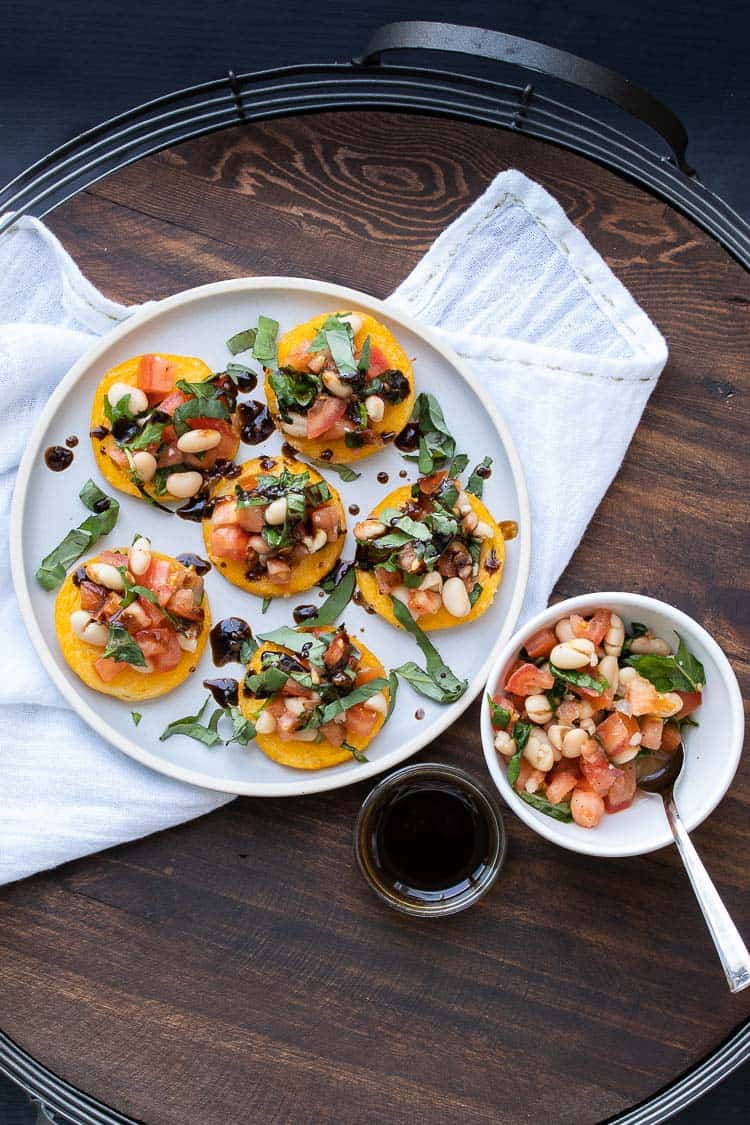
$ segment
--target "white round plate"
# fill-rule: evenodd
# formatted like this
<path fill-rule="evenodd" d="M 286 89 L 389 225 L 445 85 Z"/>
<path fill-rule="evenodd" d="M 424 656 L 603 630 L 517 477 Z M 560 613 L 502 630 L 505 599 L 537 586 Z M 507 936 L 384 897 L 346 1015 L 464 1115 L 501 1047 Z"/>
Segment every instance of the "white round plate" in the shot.
<path fill-rule="evenodd" d="M 65 376 L 41 415 L 18 471 L 11 525 L 11 559 L 16 592 L 27 627 L 44 666 L 69 703 L 89 725 L 119 749 L 164 774 L 204 787 L 240 794 L 266 796 L 295 795 L 331 789 L 363 780 L 403 761 L 441 734 L 480 692 L 494 657 L 513 632 L 527 583 L 530 554 L 530 514 L 522 469 L 507 428 L 466 366 L 427 330 L 371 297 L 347 288 L 296 278 L 250 278 L 211 284 L 183 292 L 144 309 L 97 344 Z M 505 573 L 493 605 L 479 621 L 431 635 L 447 664 L 470 685 L 461 700 L 445 707 L 419 696 L 402 681 L 394 714 L 368 749 L 369 761 L 310 772 L 283 767 L 264 756 L 254 744 L 208 747 L 181 735 L 160 743 L 159 736 L 170 721 L 196 712 L 207 695 L 201 681 L 216 675 L 242 675 L 238 664 L 217 672 L 207 650 L 193 676 L 165 697 L 137 705 L 143 717 L 136 729 L 128 704 L 90 690 L 72 673 L 61 655 L 53 624 L 54 593 L 43 590 L 33 578 L 40 560 L 88 514 L 78 499 L 79 489 L 89 476 L 111 493 L 97 472 L 88 436 L 90 409 L 95 388 L 107 369 L 139 353 L 168 352 L 201 357 L 216 371 L 232 360 L 224 342 L 233 334 L 256 323 L 259 313 L 278 319 L 281 333 L 318 314 L 336 308 L 364 309 L 388 325 L 414 360 L 417 388 L 437 395 L 459 448 L 470 456 L 469 468 L 487 454 L 493 458 L 493 470 L 483 496 L 497 520 L 516 520 L 519 536 L 507 544 Z M 162 513 L 142 501 L 117 493 L 122 508 L 115 530 L 96 547 L 129 544 L 137 531 L 152 538 L 155 548 L 174 555 L 185 551 L 204 552 L 200 526 Z M 257 635 L 291 622 L 294 606 L 319 600 L 317 588 L 289 599 L 275 599 L 263 617 L 260 600 L 229 584 L 214 568 L 205 579 L 213 621 L 232 615 L 246 618 Z M 365 515 L 388 490 L 406 482 L 398 474 L 405 468 L 413 481 L 417 468 L 391 446 L 355 465 L 362 478 L 348 484 L 329 474 L 346 507 L 355 503 Z M 352 635 L 361 637 L 389 668 L 421 656 L 412 638 L 351 603 L 343 616 Z M 80 438 L 72 466 L 59 474 L 46 469 L 43 450 L 73 434 Z M 241 446 L 239 456 L 245 460 L 281 449 L 277 434 L 261 446 Z M 342 558 L 353 558 L 351 530 Z M 388 472 L 389 484 L 377 483 L 377 473 Z M 254 395 L 263 398 L 262 379 Z"/>

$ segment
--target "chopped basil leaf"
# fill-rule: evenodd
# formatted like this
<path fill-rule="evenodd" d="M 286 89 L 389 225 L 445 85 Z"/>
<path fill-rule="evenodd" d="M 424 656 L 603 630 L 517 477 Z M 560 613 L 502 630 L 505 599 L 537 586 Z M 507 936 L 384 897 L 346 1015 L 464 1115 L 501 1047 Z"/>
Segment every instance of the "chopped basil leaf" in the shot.
<path fill-rule="evenodd" d="M 124 566 L 118 566 L 117 568 L 123 580 L 124 588 L 124 593 L 119 610 L 126 609 L 140 596 L 158 608 L 163 615 L 179 630 L 184 624 L 164 606 L 162 606 L 155 592 L 145 587 L 131 582 L 128 577 L 127 570 Z"/>
<path fill-rule="evenodd" d="M 257 332 L 256 328 L 250 328 L 235 334 L 226 341 L 226 345 L 230 352 L 235 355 L 253 348 L 256 340 Z"/>
<path fill-rule="evenodd" d="M 134 421 L 134 416 L 130 410 L 130 391 L 119 399 L 113 408 L 107 395 L 104 399 L 104 413 L 113 428 L 119 421 Z"/>
<path fill-rule="evenodd" d="M 484 483 L 484 477 L 479 470 L 485 469 L 489 469 L 492 464 L 492 458 L 486 455 L 481 462 L 473 469 L 466 487 L 466 491 L 472 493 L 478 498 L 482 498 Z"/>
<path fill-rule="evenodd" d="M 514 723 L 512 730 L 512 736 L 516 744 L 516 750 L 508 762 L 507 771 L 507 775 L 509 783 L 514 786 L 519 775 L 522 756 L 528 741 L 531 730 L 531 725 L 518 721 Z"/>
<path fill-rule="evenodd" d="M 172 421 L 176 433 L 179 438 L 191 428 L 188 423 L 188 419 L 195 418 L 208 418 L 229 421 L 231 417 L 230 411 L 220 398 L 212 397 L 193 397 L 175 409 Z"/>
<path fill-rule="evenodd" d="M 327 347 L 340 374 L 345 375 L 357 374 L 357 365 L 354 358 L 353 349 L 353 337 L 350 326 L 341 322 L 339 326 L 326 329 L 324 333 Z"/>
<path fill-rule="evenodd" d="M 471 607 L 473 608 L 484 590 L 480 583 L 475 583 L 475 584 L 469 594 L 469 599 Z"/>
<path fill-rule="evenodd" d="M 455 440 L 448 429 L 438 400 L 431 394 L 422 392 L 417 397 L 411 419 L 418 426 L 420 434 L 418 457 L 407 456 L 407 460 L 417 460 L 420 473 L 424 475 L 430 474 L 438 467 L 442 467 L 453 460 L 456 447 Z"/>
<path fill-rule="evenodd" d="M 234 742 L 246 745 L 256 737 L 256 729 L 252 722 L 246 718 L 238 706 L 229 706 L 228 713 L 232 721 L 232 736 L 226 742 L 227 745 Z"/>
<path fill-rule="evenodd" d="M 142 718 L 142 714 L 140 712 L 132 711 L 131 716 L 133 722 L 135 726 L 138 726 Z"/>
<path fill-rule="evenodd" d="M 213 746 L 222 741 L 217 730 L 219 720 L 224 712 L 221 708 L 216 708 L 207 726 L 200 721 L 212 697 L 208 696 L 197 714 L 178 719 L 169 724 L 160 736 L 160 741 L 164 741 L 175 735 L 183 735 L 194 739 L 208 746 Z"/>
<path fill-rule="evenodd" d="M 395 708 L 398 686 L 398 678 L 395 670 L 391 670 L 388 677 L 389 695 L 389 702 L 385 722 L 389 720 Z"/>
<path fill-rule="evenodd" d="M 320 725 L 324 725 L 332 720 L 338 715 L 356 705 L 362 703 L 384 689 L 388 687 L 388 679 L 378 677 L 356 688 L 347 694 L 326 704 L 322 709 L 320 720 Z"/>
<path fill-rule="evenodd" d="M 83 521 L 79 527 L 70 531 L 58 546 L 44 558 L 36 572 L 36 579 L 46 590 L 53 590 L 63 581 L 69 567 L 89 549 L 101 537 L 109 533 L 116 524 L 120 508 L 118 501 L 102 492 L 90 478 L 80 490 L 79 497 L 83 503 L 93 514 Z"/>
<path fill-rule="evenodd" d="M 259 647 L 257 641 L 252 636 L 243 641 L 240 651 L 240 662 L 244 665 L 248 664 Z"/>
<path fill-rule="evenodd" d="M 700 724 L 690 716 L 686 716 L 681 719 L 676 718 L 667 720 L 676 726 L 679 731 L 682 731 L 683 727 L 687 726 L 690 727 L 699 727 Z"/>
<path fill-rule="evenodd" d="M 623 661 L 630 652 L 630 647 L 633 640 L 637 637 L 645 635 L 649 630 L 645 624 L 637 622 L 632 622 L 628 636 L 625 639 L 621 653 L 620 660 Z"/>
<path fill-rule="evenodd" d="M 336 586 L 320 607 L 317 614 L 306 622 L 307 627 L 316 627 L 334 624 L 340 616 L 352 598 L 354 591 L 356 579 L 356 570 L 352 567 L 345 572 Z"/>
<path fill-rule="evenodd" d="M 102 655 L 106 659 L 111 659 L 119 663 L 127 663 L 137 667 L 147 667 L 147 661 L 141 648 L 134 639 L 123 626 L 110 622 L 109 627 L 109 639 Z"/>
<path fill-rule="evenodd" d="M 440 703 L 448 702 L 443 688 L 427 672 L 412 661 L 408 661 L 394 670 L 421 695 Z"/>
<path fill-rule="evenodd" d="M 263 668 L 261 672 L 252 672 L 247 674 L 245 678 L 245 686 L 250 693 L 258 697 L 269 697 L 280 691 L 290 677 L 289 673 L 274 665 L 270 665 Z"/>
<path fill-rule="evenodd" d="M 602 694 L 609 688 L 609 683 L 603 676 L 599 677 L 595 677 L 587 673 L 577 669 L 561 669 L 550 663 L 550 672 L 555 678 L 592 691 L 598 694 Z"/>
<path fill-rule="evenodd" d="M 538 811 L 555 819 L 565 823 L 570 823 L 573 819 L 569 802 L 561 802 L 557 804 L 553 804 L 541 795 L 529 793 L 524 791 L 519 794 L 522 800 Z"/>
<path fill-rule="evenodd" d="M 312 404 L 322 386 L 322 381 L 318 376 L 312 373 L 297 372 L 293 367 L 286 367 L 272 372 L 269 378 L 269 383 L 276 397 L 282 417 L 288 418 L 289 412 L 297 412 L 301 409 L 305 410 Z"/>
<path fill-rule="evenodd" d="M 356 761 L 367 763 L 369 760 L 365 754 L 357 748 L 345 741 L 342 743 L 342 747 L 350 752 Z"/>
<path fill-rule="evenodd" d="M 258 637 L 260 641 L 274 644 L 287 649 L 309 660 L 313 664 L 320 664 L 324 653 L 327 647 L 327 642 L 303 631 L 299 632 L 287 626 L 283 626 L 270 633 Z"/>
<path fill-rule="evenodd" d="M 370 367 L 371 347 L 371 340 L 369 334 L 365 339 L 361 349 L 360 356 L 357 362 L 357 369 L 361 374 L 366 374 Z"/>
<path fill-rule="evenodd" d="M 310 458 L 313 464 L 321 469 L 336 472 L 344 482 L 351 482 L 360 478 L 362 474 L 353 470 L 350 466 L 344 463 L 335 463 L 317 459 Z"/>
<path fill-rule="evenodd" d="M 268 596 L 264 597 L 262 603 L 261 612 L 264 616 L 272 602 L 272 597 Z"/>
<path fill-rule="evenodd" d="M 255 340 L 253 346 L 253 355 L 256 360 L 268 367 L 276 366 L 276 340 L 279 327 L 279 323 L 275 319 L 259 314 Z"/>
<path fill-rule="evenodd" d="M 507 709 L 497 704 L 492 698 L 488 692 L 487 697 L 489 705 L 492 727 L 498 730 L 506 730 L 510 722 L 511 714 Z"/>
<path fill-rule="evenodd" d="M 453 459 L 450 471 L 453 476 L 460 476 L 468 465 L 469 459 L 468 455 L 462 453 L 456 455 Z M 446 506 L 447 506 L 452 508 L 456 501 L 454 500 L 449 505 L 446 501 Z"/>
<path fill-rule="evenodd" d="M 647 654 L 639 655 L 634 654 L 627 657 L 624 663 L 637 669 L 638 673 L 650 681 L 659 692 L 675 691 L 696 692 L 702 691 L 705 683 L 705 670 L 701 663 L 690 653 L 681 636 L 676 634 L 679 642 L 677 652 L 669 656 Z"/>
<path fill-rule="evenodd" d="M 161 442 L 163 433 L 167 423 L 163 422 L 150 421 L 149 420 L 138 435 L 131 441 L 127 443 L 127 448 L 134 451 L 144 450 L 150 445 L 154 444 L 158 445 Z"/>
<path fill-rule="evenodd" d="M 438 651 L 419 627 L 406 606 L 398 599 L 391 596 L 392 611 L 397 620 L 415 639 L 426 660 L 426 674 L 440 690 L 440 695 L 433 694 L 428 696 L 444 703 L 453 702 L 462 696 L 468 687 L 468 680 L 459 681 L 444 663 Z M 418 688 L 412 679 L 416 690 L 422 694 L 426 694 L 424 682 Z M 410 675 L 414 675 L 412 668 L 408 665 Z"/>

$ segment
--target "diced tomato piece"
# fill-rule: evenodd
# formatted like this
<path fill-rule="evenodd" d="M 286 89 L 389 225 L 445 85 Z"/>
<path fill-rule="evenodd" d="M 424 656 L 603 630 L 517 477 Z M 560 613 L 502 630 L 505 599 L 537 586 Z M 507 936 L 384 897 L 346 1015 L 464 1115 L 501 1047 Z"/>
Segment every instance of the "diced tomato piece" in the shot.
<path fill-rule="evenodd" d="M 447 470 L 440 470 L 419 479 L 418 484 L 419 491 L 424 495 L 434 495 L 439 489 L 443 482 L 448 476 Z"/>
<path fill-rule="evenodd" d="M 105 682 L 110 682 L 123 672 L 127 666 L 124 663 L 118 662 L 111 658 L 100 657 L 95 661 L 93 666 L 99 677 Z"/>
<path fill-rule="evenodd" d="M 570 623 L 574 636 L 591 640 L 593 644 L 597 645 L 601 644 L 609 628 L 611 619 L 611 611 L 604 609 L 597 609 L 589 620 L 575 613 L 571 614 Z"/>
<path fill-rule="evenodd" d="M 220 558 L 233 561 L 242 561 L 246 558 L 249 540 L 249 534 L 237 525 L 222 525 L 218 527 L 212 527 L 210 535 L 211 549 L 212 553 Z"/>
<path fill-rule="evenodd" d="M 157 595 L 160 605 L 166 605 L 175 589 L 175 575 L 170 561 L 153 557 L 149 567 L 139 583 L 151 590 Z"/>
<path fill-rule="evenodd" d="M 580 760 L 581 771 L 592 791 L 600 796 L 606 795 L 616 778 L 621 775 L 622 770 L 610 764 L 606 755 L 599 745 L 591 738 L 584 748 Z"/>
<path fill-rule="evenodd" d="M 147 354 L 140 357 L 137 381 L 139 388 L 146 392 L 148 396 L 157 400 L 164 397 L 173 387 L 178 374 L 177 368 L 164 358 L 154 354 Z"/>
<path fill-rule="evenodd" d="M 236 507 L 235 516 L 236 523 L 244 530 L 250 533 L 257 534 L 262 531 L 265 522 L 264 515 L 266 510 L 265 506 L 257 505 L 259 506 L 250 506 Z"/>
<path fill-rule="evenodd" d="M 176 632 L 170 627 L 164 626 L 140 630 L 135 635 L 135 639 L 142 651 L 146 659 L 152 666 L 154 671 L 159 672 L 170 670 L 178 664 L 181 656 L 181 651 Z"/>
<path fill-rule="evenodd" d="M 372 731 L 378 719 L 378 713 L 372 710 L 367 708 L 362 704 L 358 704 L 346 710 L 346 727 L 347 735 L 351 737 L 367 737 Z"/>
<path fill-rule="evenodd" d="M 320 726 L 321 733 L 327 742 L 334 746 L 341 746 L 346 737 L 346 728 L 344 724 L 332 721 Z"/>
<path fill-rule="evenodd" d="M 346 409 L 346 404 L 344 400 L 331 396 L 319 396 L 312 405 L 307 415 L 307 438 L 313 440 L 323 436 L 342 418 Z"/>
<path fill-rule="evenodd" d="M 325 666 L 329 672 L 333 672 L 343 666 L 348 662 L 352 649 L 351 643 L 346 633 L 342 631 L 337 631 L 330 640 L 324 654 L 323 659 Z"/>
<path fill-rule="evenodd" d="M 125 469 L 129 468 L 129 461 L 125 451 L 114 445 L 110 445 L 107 449 L 107 454 L 114 464 L 121 469 Z"/>
<path fill-rule="evenodd" d="M 568 796 L 580 780 L 578 762 L 563 759 L 553 767 L 547 776 L 545 795 L 552 804 L 557 804 Z"/>
<path fill-rule="evenodd" d="M 505 685 L 505 690 L 513 694 L 524 697 L 534 694 L 542 693 L 552 688 L 554 684 L 554 678 L 551 673 L 530 663 L 524 663 L 511 674 Z"/>
<path fill-rule="evenodd" d="M 571 812 L 575 823 L 584 828 L 594 828 L 599 824 L 605 811 L 605 806 L 601 796 L 591 790 L 579 785 L 574 791 L 571 800 Z"/>
<path fill-rule="evenodd" d="M 355 681 L 355 686 L 360 686 L 380 677 L 382 672 L 378 669 L 373 667 L 362 667 L 357 671 Z"/>
<path fill-rule="evenodd" d="M 357 430 L 357 426 L 348 416 L 344 415 L 331 425 L 324 435 L 326 439 L 331 441 L 343 439 L 346 434 Z"/>
<path fill-rule="evenodd" d="M 84 579 L 80 584 L 79 589 L 81 608 L 94 615 L 98 614 L 106 598 L 106 594 L 103 587 Z"/>
<path fill-rule="evenodd" d="M 381 375 L 391 367 L 385 354 L 378 346 L 371 343 L 370 352 L 370 364 L 367 373 L 367 379 L 371 380 Z"/>
<path fill-rule="evenodd" d="M 621 768 L 620 776 L 615 779 L 606 796 L 606 808 L 609 813 L 614 813 L 623 810 L 631 805 L 636 791 L 636 769 L 635 762 L 631 761 Z"/>
<path fill-rule="evenodd" d="M 614 710 L 596 728 L 596 734 L 605 752 L 609 755 L 615 754 L 630 745 L 630 739 L 638 733 L 639 725 L 636 718 Z"/>
<path fill-rule="evenodd" d="M 121 603 L 121 599 L 120 595 L 114 592 L 107 592 L 104 602 L 96 616 L 102 621 L 108 622 L 115 614 L 119 612 Z"/>
<path fill-rule="evenodd" d="M 312 694 L 311 690 L 298 683 L 293 678 L 289 677 L 282 688 L 280 693 L 284 696 L 289 696 L 299 698 L 309 698 Z"/>
<path fill-rule="evenodd" d="M 639 724 L 642 737 L 641 742 L 641 747 L 647 749 L 658 750 L 661 746 L 664 723 L 662 719 L 655 716 L 642 716 Z"/>
<path fill-rule="evenodd" d="M 393 590 L 402 583 L 398 572 L 392 572 L 378 566 L 374 571 L 375 579 L 380 593 L 387 593 Z"/>
<path fill-rule="evenodd" d="M 291 568 L 288 562 L 281 558 L 268 558 L 266 565 L 268 573 L 269 581 L 275 585 L 281 586 L 285 586 L 289 584 L 291 580 Z"/>
<path fill-rule="evenodd" d="M 557 712 L 557 721 L 562 724 L 574 724 L 576 720 L 581 719 L 582 704 L 574 700 L 564 700 L 558 705 Z"/>
<path fill-rule="evenodd" d="M 676 724 L 667 721 L 663 727 L 661 744 L 660 749 L 667 753 L 673 753 L 679 746 L 682 740 L 680 731 Z"/>
<path fill-rule="evenodd" d="M 139 597 L 137 603 L 144 612 L 147 622 L 147 627 L 160 626 L 164 621 L 164 616 L 160 608 L 145 598 Z"/>
<path fill-rule="evenodd" d="M 205 454 L 201 463 L 205 466 L 210 466 L 220 459 L 232 460 L 238 450 L 240 440 L 239 433 L 231 423 L 225 419 L 195 417 L 187 420 L 188 426 L 192 429 L 210 429 L 218 431 L 221 436 L 219 444 Z"/>
<path fill-rule="evenodd" d="M 526 642 L 525 648 L 530 658 L 534 660 L 544 657 L 548 657 L 557 643 L 557 638 L 554 632 L 551 628 L 542 628 L 533 634 Z"/>
<path fill-rule="evenodd" d="M 440 610 L 442 603 L 442 598 L 440 592 L 433 590 L 414 589 L 409 592 L 408 599 L 408 607 L 413 617 L 416 618 L 425 614 L 435 613 Z"/>
<path fill-rule="evenodd" d="M 116 567 L 122 566 L 127 568 L 128 562 L 128 555 L 118 552 L 107 550 L 103 550 L 98 557 L 98 562 L 106 563 Z"/>
<path fill-rule="evenodd" d="M 286 709 L 277 718 L 276 732 L 282 741 L 289 741 L 294 739 L 295 732 L 300 728 L 301 724 L 300 718 Z"/>
<path fill-rule="evenodd" d="M 681 719 L 691 714 L 701 705 L 702 699 L 702 692 L 688 692 L 678 691 L 677 693 L 681 698 L 683 702 L 682 707 L 674 718 Z"/>
<path fill-rule="evenodd" d="M 321 530 L 325 532 L 328 542 L 334 542 L 338 537 L 340 522 L 339 513 L 335 504 L 330 503 L 313 509 L 311 516 L 312 527 L 314 531 Z"/>
<path fill-rule="evenodd" d="M 677 693 L 668 692 L 663 694 L 659 693 L 651 682 L 638 675 L 628 682 L 626 690 L 626 697 L 633 715 L 639 716 L 649 714 L 664 718 L 674 716 L 680 708 L 675 705 L 680 702 Z"/>
<path fill-rule="evenodd" d="M 176 409 L 188 401 L 188 396 L 184 394 L 180 389 L 171 391 L 159 404 L 159 410 L 172 416 Z M 170 440 L 165 438 L 162 434 L 163 440 Z"/>
<path fill-rule="evenodd" d="M 218 500 L 211 516 L 211 523 L 212 527 L 234 525 L 238 525 L 238 512 L 236 501 L 232 498 L 227 498 Z"/>
<path fill-rule="evenodd" d="M 287 357 L 285 363 L 299 371 L 304 371 L 308 369 L 310 361 L 314 358 L 315 353 L 311 352 L 309 348 L 311 341 L 305 341 L 293 348 Z"/>
<path fill-rule="evenodd" d="M 167 605 L 167 609 L 175 615 L 190 621 L 202 621 L 204 616 L 204 612 L 200 605 L 196 605 L 194 599 L 192 590 L 183 588 L 173 593 Z"/>
<path fill-rule="evenodd" d="M 545 773 L 531 766 L 527 759 L 522 756 L 518 776 L 514 785 L 517 792 L 525 791 L 531 793 L 537 792 L 545 780 Z"/>

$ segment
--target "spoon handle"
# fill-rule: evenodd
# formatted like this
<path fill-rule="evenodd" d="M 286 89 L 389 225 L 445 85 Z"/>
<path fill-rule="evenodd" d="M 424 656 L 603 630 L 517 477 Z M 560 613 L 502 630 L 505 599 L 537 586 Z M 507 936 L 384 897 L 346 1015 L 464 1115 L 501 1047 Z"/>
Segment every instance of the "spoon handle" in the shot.
<path fill-rule="evenodd" d="M 750 985 L 750 954 L 716 889 L 685 828 L 671 795 L 664 800 L 666 812 L 678 850 L 717 951 L 731 991 L 737 993 Z"/>

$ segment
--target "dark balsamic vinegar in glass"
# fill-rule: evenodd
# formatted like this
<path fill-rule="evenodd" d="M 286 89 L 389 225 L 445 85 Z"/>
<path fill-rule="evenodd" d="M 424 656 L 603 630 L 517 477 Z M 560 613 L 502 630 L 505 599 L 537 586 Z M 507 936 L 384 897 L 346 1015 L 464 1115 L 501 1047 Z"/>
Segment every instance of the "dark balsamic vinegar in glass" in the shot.
<path fill-rule="evenodd" d="M 483 871 L 490 854 L 490 837 L 485 816 L 470 792 L 447 781 L 426 780 L 407 783 L 390 796 L 382 809 L 373 840 L 374 857 L 386 879 L 398 888 L 408 889 L 412 897 L 432 898 L 436 892 L 459 892 Z"/>

